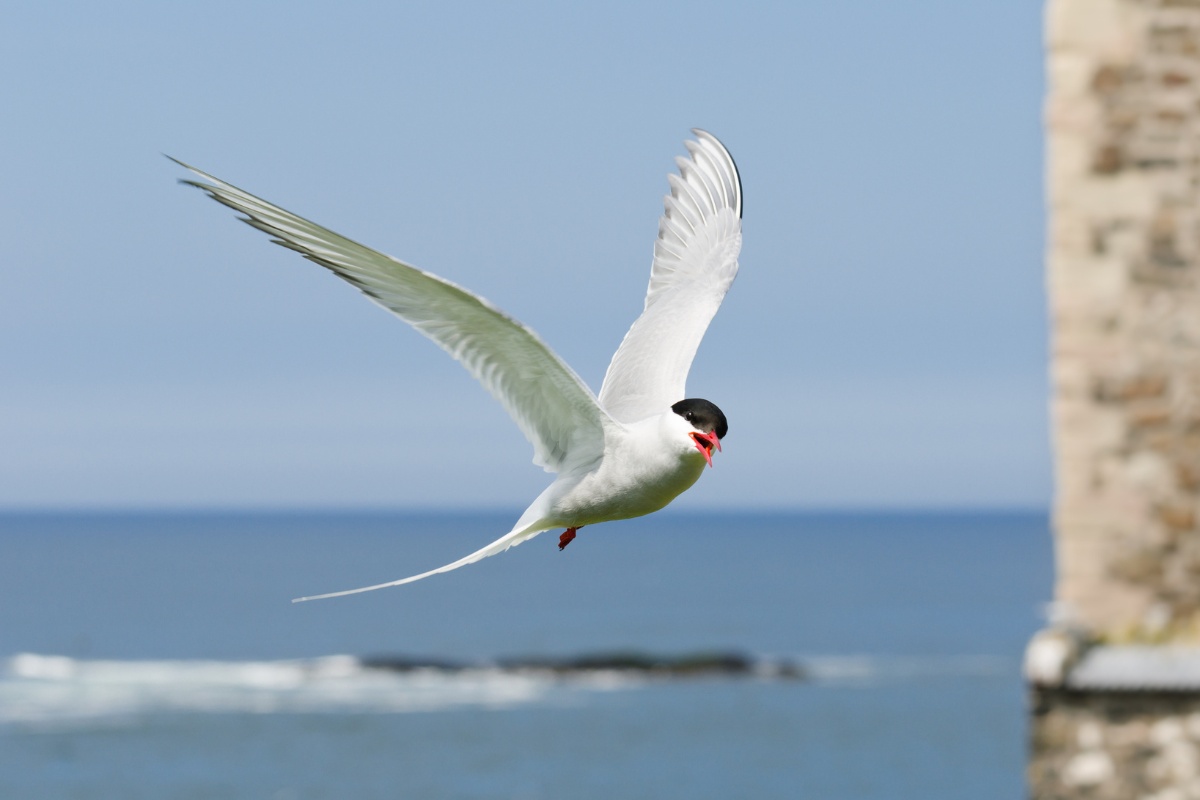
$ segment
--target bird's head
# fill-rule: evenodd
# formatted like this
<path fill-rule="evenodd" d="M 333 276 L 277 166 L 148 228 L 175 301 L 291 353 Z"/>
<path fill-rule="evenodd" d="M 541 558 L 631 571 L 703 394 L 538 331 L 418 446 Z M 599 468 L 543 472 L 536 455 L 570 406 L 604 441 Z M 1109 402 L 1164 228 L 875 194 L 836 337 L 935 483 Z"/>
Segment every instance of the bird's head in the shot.
<path fill-rule="evenodd" d="M 712 455 L 714 448 L 719 451 L 721 447 L 720 440 L 727 434 L 728 427 L 725 415 L 715 404 L 703 399 L 685 399 L 672 405 L 672 411 L 688 423 L 691 429 L 687 432 L 695 447 L 703 456 L 711 468 L 712 465 Z"/>

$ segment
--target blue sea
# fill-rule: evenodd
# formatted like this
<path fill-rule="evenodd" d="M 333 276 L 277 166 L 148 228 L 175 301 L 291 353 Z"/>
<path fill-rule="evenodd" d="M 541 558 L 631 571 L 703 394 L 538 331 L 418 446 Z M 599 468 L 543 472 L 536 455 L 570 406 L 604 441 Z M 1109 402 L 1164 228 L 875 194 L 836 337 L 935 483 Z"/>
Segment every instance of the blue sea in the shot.
<path fill-rule="evenodd" d="M 564 552 L 550 533 L 491 559 L 420 583 L 351 597 L 292 605 L 290 598 L 397 579 L 457 559 L 506 531 L 517 514 L 328 513 L 101 513 L 0 515 L 0 798 L 711 798 L 1014 799 L 1025 795 L 1026 704 L 1019 662 L 1052 591 L 1051 539 L 1043 513 L 671 513 L 584 529 Z M 799 663 L 809 679 L 795 682 L 764 677 L 641 678 L 604 671 L 567 677 L 488 668 L 494 659 L 621 651 L 673 654 L 727 650 Z M 381 656 L 468 661 L 479 666 L 456 673 L 369 669 L 361 659 Z"/>

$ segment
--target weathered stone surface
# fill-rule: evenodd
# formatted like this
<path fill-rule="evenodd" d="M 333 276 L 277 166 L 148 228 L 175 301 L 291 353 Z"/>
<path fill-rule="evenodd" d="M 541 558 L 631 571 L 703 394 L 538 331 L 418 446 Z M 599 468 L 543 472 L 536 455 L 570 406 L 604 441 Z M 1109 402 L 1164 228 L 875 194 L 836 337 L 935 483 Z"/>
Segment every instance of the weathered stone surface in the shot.
<path fill-rule="evenodd" d="M 1048 198 L 1047 279 L 1053 328 L 1052 401 L 1057 486 L 1055 508 L 1058 624 L 1033 639 L 1026 660 L 1032 705 L 1030 791 L 1037 800 L 1085 798 L 1100 800 L 1200 800 L 1200 669 L 1189 655 L 1183 668 L 1171 656 L 1200 641 L 1200 0 L 1049 0 L 1047 8 L 1047 194 Z M 1097 641 L 1138 646 L 1091 648 Z"/>
<path fill-rule="evenodd" d="M 1055 448 L 1059 458 L 1055 516 L 1060 566 L 1056 600 L 1072 609 L 1075 620 L 1105 640 L 1184 639 L 1200 634 L 1200 61 L 1200 0 L 1050 0 L 1048 8 L 1047 188 L 1051 209 L 1047 257 L 1053 339 Z"/>
<path fill-rule="evenodd" d="M 1099 800 L 1125 800 L 1173 798 L 1200 800 L 1200 692 L 1167 692 L 1123 691 L 1085 692 L 1035 687 L 1031 694 L 1033 753 L 1027 774 L 1034 800 L 1064 800 L 1084 797 Z"/>

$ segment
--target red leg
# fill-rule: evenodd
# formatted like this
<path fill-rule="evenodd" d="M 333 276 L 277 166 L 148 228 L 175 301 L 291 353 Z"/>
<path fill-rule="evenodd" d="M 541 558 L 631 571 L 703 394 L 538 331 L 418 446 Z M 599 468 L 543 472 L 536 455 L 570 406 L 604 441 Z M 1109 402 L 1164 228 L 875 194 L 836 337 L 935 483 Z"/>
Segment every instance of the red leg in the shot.
<path fill-rule="evenodd" d="M 575 539 L 577 530 L 577 527 L 570 527 L 565 532 L 560 535 L 559 546 L 561 552 L 569 543 Z"/>

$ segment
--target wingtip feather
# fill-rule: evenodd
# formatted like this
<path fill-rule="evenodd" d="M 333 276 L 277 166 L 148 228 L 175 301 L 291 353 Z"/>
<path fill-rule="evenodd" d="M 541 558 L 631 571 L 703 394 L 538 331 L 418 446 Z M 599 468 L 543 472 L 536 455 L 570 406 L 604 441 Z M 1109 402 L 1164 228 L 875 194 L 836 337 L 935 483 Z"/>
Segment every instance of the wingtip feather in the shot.
<path fill-rule="evenodd" d="M 708 131 L 701 128 L 696 127 L 691 129 L 692 133 L 700 143 L 716 150 L 722 160 L 727 161 L 732 171 L 732 188 L 734 192 L 733 204 L 739 219 L 743 218 L 743 198 L 741 186 L 740 172 L 734 159 L 729 151 L 719 139 Z"/>

